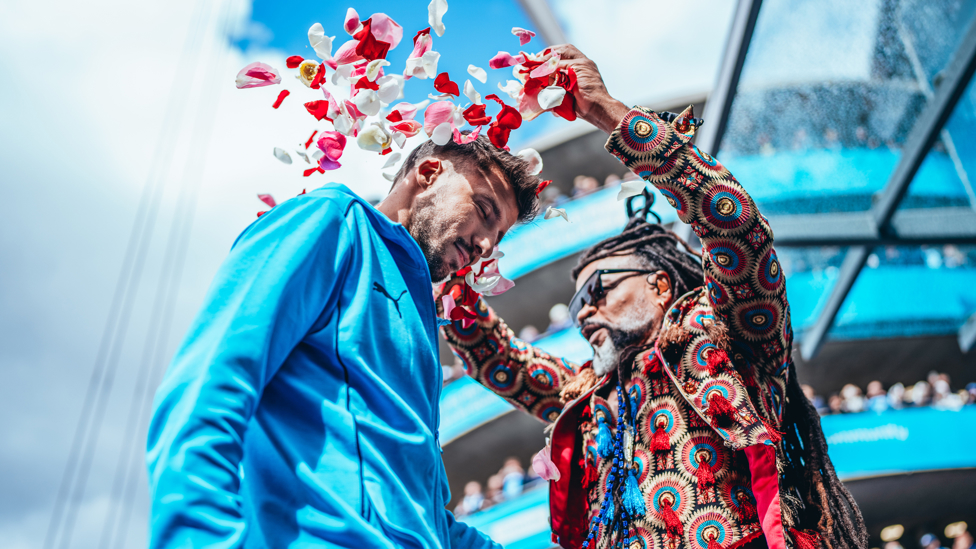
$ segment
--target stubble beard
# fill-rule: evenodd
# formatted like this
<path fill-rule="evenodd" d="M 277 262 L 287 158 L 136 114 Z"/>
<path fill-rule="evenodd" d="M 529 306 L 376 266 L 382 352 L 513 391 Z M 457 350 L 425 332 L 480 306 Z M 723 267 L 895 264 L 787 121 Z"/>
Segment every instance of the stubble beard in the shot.
<path fill-rule="evenodd" d="M 450 227 L 450 220 L 445 216 L 439 216 L 438 199 L 431 194 L 419 196 L 416 200 L 414 212 L 410 224 L 409 232 L 421 249 L 427 262 L 432 282 L 444 280 L 452 274 L 451 268 L 444 261 L 450 241 L 444 237 Z"/>
<path fill-rule="evenodd" d="M 635 308 L 631 308 L 616 325 L 597 322 L 589 323 L 605 328 L 608 332 L 607 336 L 599 346 L 593 347 L 594 355 L 592 361 L 593 370 L 597 377 L 602 377 L 616 369 L 624 350 L 639 343 L 644 340 L 656 322 L 653 315 L 642 314 Z"/>

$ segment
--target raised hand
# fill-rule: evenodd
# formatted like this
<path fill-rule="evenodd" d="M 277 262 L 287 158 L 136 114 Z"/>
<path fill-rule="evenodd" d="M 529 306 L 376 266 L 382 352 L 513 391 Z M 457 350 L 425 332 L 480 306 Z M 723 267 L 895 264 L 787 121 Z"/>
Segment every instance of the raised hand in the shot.
<path fill-rule="evenodd" d="M 610 95 L 595 63 L 571 44 L 565 44 L 552 47 L 552 51 L 560 55 L 559 68 L 572 68 L 577 78 L 577 86 L 574 91 L 577 116 L 587 121 L 608 134 L 612 131 L 629 111 L 628 107 Z"/>

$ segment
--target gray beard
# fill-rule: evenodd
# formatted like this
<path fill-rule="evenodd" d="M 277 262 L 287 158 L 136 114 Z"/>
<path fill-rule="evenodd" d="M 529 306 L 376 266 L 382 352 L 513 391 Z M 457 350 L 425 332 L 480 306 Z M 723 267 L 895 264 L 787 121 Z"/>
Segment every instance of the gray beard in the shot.
<path fill-rule="evenodd" d="M 622 352 L 629 347 L 639 344 L 646 337 L 654 322 L 653 316 L 647 315 L 641 315 L 635 310 L 631 310 L 623 317 L 618 325 L 614 326 L 602 323 L 592 323 L 608 329 L 608 335 L 599 346 L 593 347 L 594 355 L 592 361 L 593 370 L 597 377 L 602 377 L 615 369 L 619 363 Z"/>

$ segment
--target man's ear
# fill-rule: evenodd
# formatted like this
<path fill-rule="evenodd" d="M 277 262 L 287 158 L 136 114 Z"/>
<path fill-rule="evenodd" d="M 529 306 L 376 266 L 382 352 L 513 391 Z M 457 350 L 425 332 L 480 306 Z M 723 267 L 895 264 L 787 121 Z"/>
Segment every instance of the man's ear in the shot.
<path fill-rule="evenodd" d="M 417 180 L 419 185 L 425 190 L 431 186 L 436 178 L 441 172 L 443 168 L 440 161 L 434 158 L 427 158 L 420 163 L 417 167 Z"/>
<path fill-rule="evenodd" d="M 665 271 L 661 270 L 649 276 L 654 277 L 653 284 L 658 292 L 658 298 L 656 299 L 662 308 L 666 308 L 671 302 L 673 298 L 672 291 L 672 287 L 669 275 Z"/>

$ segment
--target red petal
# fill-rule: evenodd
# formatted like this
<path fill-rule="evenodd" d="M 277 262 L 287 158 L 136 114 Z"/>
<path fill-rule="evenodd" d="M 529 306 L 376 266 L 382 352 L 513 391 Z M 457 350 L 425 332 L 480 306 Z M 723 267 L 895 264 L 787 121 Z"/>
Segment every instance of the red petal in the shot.
<path fill-rule="evenodd" d="M 276 202 L 270 194 L 258 194 L 257 197 L 263 202 L 272 208 L 276 206 Z"/>
<path fill-rule="evenodd" d="M 266 211 L 260 211 L 258 212 L 257 213 L 257 217 L 261 217 L 264 214 L 268 212 Z"/>
<path fill-rule="evenodd" d="M 385 148 L 387 149 L 383 149 L 380 154 L 382 156 L 389 154 L 391 151 L 392 153 L 392 148 Z"/>
<path fill-rule="evenodd" d="M 539 196 L 544 189 L 550 184 L 552 183 L 552 180 L 545 180 L 540 183 L 535 192 L 535 196 Z"/>
<path fill-rule="evenodd" d="M 313 167 L 315 168 L 311 168 L 304 170 L 303 175 L 305 177 L 309 177 L 312 173 L 317 172 L 323 173 L 326 171 L 319 167 Z"/>
<path fill-rule="evenodd" d="M 473 104 L 463 111 L 463 116 L 466 121 L 473 126 L 480 126 L 488 124 L 491 122 L 491 116 L 486 116 L 485 110 L 486 106 L 483 104 L 479 105 Z"/>
<path fill-rule="evenodd" d="M 286 59 L 286 66 L 290 69 L 294 69 L 299 67 L 304 60 L 301 56 L 291 56 Z"/>
<path fill-rule="evenodd" d="M 430 33 L 431 27 L 428 27 L 428 28 L 421 30 L 417 32 L 413 39 L 413 43 L 416 45 L 416 43 L 420 36 L 425 35 L 429 35 Z"/>
<path fill-rule="evenodd" d="M 487 132 L 488 137 L 492 144 L 499 148 L 505 148 L 510 135 L 510 129 L 498 126 L 497 123 L 492 123 Z"/>
<path fill-rule="evenodd" d="M 434 83 L 434 89 L 442 93 L 448 93 L 455 96 L 460 96 L 460 91 L 458 85 L 454 82 L 450 80 L 447 72 L 443 72 L 436 77 Z"/>
<path fill-rule="evenodd" d="M 577 118 L 575 110 L 575 98 L 571 93 L 567 93 L 560 104 L 552 109 L 552 112 L 556 115 L 570 121 L 574 121 Z"/>
<path fill-rule="evenodd" d="M 298 196 L 306 194 L 306 189 L 303 188 L 303 190 Z"/>
<path fill-rule="evenodd" d="M 324 81 L 326 74 L 326 69 L 324 64 L 319 64 L 316 74 L 311 83 L 310 86 L 313 89 L 319 89 Z"/>
<path fill-rule="evenodd" d="M 363 22 L 361 30 L 352 36 L 358 43 L 355 50 L 356 54 L 370 61 L 377 59 L 385 59 L 391 45 L 388 43 L 377 40 L 373 35 L 370 29 L 371 25 L 371 18 Z"/>
<path fill-rule="evenodd" d="M 275 102 L 274 101 L 273 108 L 278 109 L 281 104 L 282 104 L 283 100 L 291 93 L 286 89 L 280 91 Z"/>
<path fill-rule="evenodd" d="M 369 79 L 364 76 L 357 80 L 353 88 L 354 89 L 363 89 L 378 90 L 380 86 L 375 82 L 370 81 Z"/>
<path fill-rule="evenodd" d="M 327 114 L 328 112 L 329 104 L 327 100 L 316 100 L 304 104 L 309 113 L 313 115 L 318 120 L 327 119 L 331 122 L 332 120 L 328 118 Z"/>
<path fill-rule="evenodd" d="M 492 124 L 511 130 L 519 128 L 522 122 L 522 118 L 517 109 L 507 105 L 495 94 L 490 94 L 484 98 L 498 102 L 502 109 L 496 117 L 496 122 Z M 505 140 L 507 143 L 507 133 Z"/>
<path fill-rule="evenodd" d="M 313 132 L 307 141 L 306 140 L 305 146 L 306 150 L 310 146 L 318 132 L 317 130 Z"/>
<path fill-rule="evenodd" d="M 386 119 L 391 122 L 399 122 L 403 120 L 402 115 L 399 111 L 395 110 L 388 115 L 387 115 Z"/>

